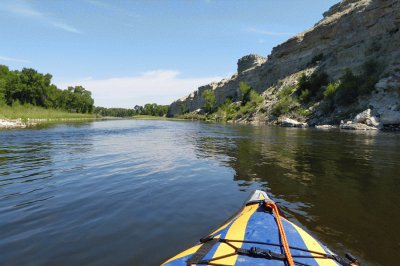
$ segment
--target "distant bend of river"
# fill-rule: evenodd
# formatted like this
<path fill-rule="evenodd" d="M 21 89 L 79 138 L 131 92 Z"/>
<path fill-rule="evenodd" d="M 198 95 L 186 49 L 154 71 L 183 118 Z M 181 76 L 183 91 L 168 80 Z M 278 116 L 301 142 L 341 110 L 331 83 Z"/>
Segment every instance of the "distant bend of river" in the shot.
<path fill-rule="evenodd" d="M 397 265 L 400 239 L 400 135 L 392 133 L 348 132 L 212 124 L 181 121 L 155 121 L 121 120 L 50 125 L 42 128 L 0 131 L 0 265 L 156 265 L 193 244 L 232 215 L 254 189 L 264 189 L 280 204 L 285 216 L 305 229 L 339 254 L 347 250 L 368 265 Z"/>

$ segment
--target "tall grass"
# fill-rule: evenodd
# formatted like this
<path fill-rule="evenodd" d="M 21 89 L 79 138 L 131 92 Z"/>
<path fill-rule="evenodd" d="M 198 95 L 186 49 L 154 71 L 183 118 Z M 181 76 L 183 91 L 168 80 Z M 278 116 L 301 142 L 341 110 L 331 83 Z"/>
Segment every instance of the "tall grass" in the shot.
<path fill-rule="evenodd" d="M 0 119 L 20 119 L 24 120 L 33 119 L 54 120 L 71 119 L 88 119 L 95 118 L 95 115 L 91 114 L 70 113 L 65 111 L 53 109 L 47 109 L 40 107 L 27 104 L 28 105 L 13 104 L 15 105 L 11 106 L 4 104 L 0 104 Z"/>

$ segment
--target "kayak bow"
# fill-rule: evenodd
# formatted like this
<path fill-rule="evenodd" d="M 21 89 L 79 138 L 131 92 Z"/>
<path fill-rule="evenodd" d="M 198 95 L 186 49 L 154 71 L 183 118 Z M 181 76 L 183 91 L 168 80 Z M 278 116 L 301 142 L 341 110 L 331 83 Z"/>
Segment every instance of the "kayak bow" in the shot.
<path fill-rule="evenodd" d="M 172 266 L 179 265 L 283 265 L 317 265 L 332 266 L 341 265 L 345 266 L 360 265 L 356 259 L 350 255 L 346 255 L 346 258 L 339 257 L 302 229 L 286 219 L 280 217 L 278 209 L 276 205 L 268 196 L 264 191 L 256 190 L 238 213 L 219 228 L 206 237 L 201 239 L 198 244 L 182 252 L 164 263 L 164 265 Z"/>

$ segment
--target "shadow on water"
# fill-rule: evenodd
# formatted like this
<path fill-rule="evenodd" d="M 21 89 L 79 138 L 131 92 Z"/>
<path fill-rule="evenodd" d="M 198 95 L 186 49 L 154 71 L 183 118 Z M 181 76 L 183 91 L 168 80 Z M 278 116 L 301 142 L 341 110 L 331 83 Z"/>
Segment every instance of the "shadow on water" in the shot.
<path fill-rule="evenodd" d="M 400 247 L 400 230 L 396 229 L 400 223 L 400 192 L 400 175 L 398 162 L 400 162 L 400 135 L 387 133 L 323 131 L 311 129 L 293 129 L 270 127 L 229 127 L 228 134 L 223 133 L 212 135 L 207 134 L 198 138 L 196 145 L 199 157 L 212 157 L 235 169 L 234 179 L 242 191 L 256 183 L 263 189 L 271 193 L 289 219 L 296 221 L 322 241 L 338 252 L 351 252 L 368 261 L 383 262 L 388 265 L 394 265 L 396 260 L 393 256 L 393 250 Z"/>

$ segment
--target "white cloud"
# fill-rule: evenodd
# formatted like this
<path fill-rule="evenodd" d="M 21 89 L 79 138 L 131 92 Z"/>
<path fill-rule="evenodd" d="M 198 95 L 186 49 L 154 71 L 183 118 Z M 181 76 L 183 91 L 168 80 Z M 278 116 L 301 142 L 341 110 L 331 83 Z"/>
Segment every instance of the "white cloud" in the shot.
<path fill-rule="evenodd" d="M 258 29 L 254 28 L 248 28 L 247 31 L 249 32 L 256 33 L 269 36 L 289 36 L 294 35 L 293 33 L 285 32 L 278 32 L 263 30 Z"/>
<path fill-rule="evenodd" d="M 0 10 L 9 13 L 16 15 L 38 20 L 42 21 L 44 23 L 51 25 L 56 28 L 61 29 L 68 32 L 80 34 L 82 32 L 72 26 L 68 24 L 43 13 L 34 8 L 28 1 L 24 0 L 16 0 L 10 1 L 4 0 L 0 6 Z"/>
<path fill-rule="evenodd" d="M 24 5 L 23 2 L 18 2 L 18 1 L 13 5 L 5 5 L 0 8 L 1 10 L 13 13 L 19 15 L 35 18 L 42 18 L 43 16 L 44 15 L 40 12 L 27 5 Z"/>
<path fill-rule="evenodd" d="M 30 61 L 22 59 L 15 58 L 3 56 L 0 56 L 0 61 L 16 62 L 19 63 L 30 63 Z"/>
<path fill-rule="evenodd" d="M 54 22 L 53 25 L 54 26 L 63 30 L 73 33 L 81 34 L 82 32 L 72 26 L 66 24 L 61 22 Z"/>
<path fill-rule="evenodd" d="M 217 76 L 211 77 L 184 78 L 180 77 L 180 72 L 171 70 L 156 70 L 143 73 L 137 76 L 125 77 L 120 77 L 105 79 L 91 79 L 86 78 L 78 81 L 57 83 L 59 87 L 65 89 L 69 86 L 74 85 L 81 85 L 90 91 L 95 101 L 95 106 L 132 108 L 136 105 L 143 105 L 147 103 L 168 104 L 177 99 L 187 95 L 196 90 L 199 86 L 207 84 L 213 81 L 218 81 L 223 78 Z"/>

